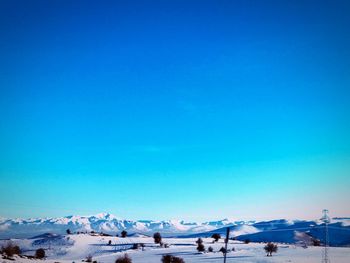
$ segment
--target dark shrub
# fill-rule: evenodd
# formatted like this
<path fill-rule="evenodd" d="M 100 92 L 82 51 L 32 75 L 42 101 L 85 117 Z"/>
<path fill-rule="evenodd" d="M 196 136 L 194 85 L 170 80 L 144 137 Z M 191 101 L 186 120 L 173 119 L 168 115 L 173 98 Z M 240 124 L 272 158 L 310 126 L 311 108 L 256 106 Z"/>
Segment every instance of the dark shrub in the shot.
<path fill-rule="evenodd" d="M 251 242 L 250 239 L 245 239 L 244 242 L 245 244 L 249 244 Z"/>
<path fill-rule="evenodd" d="M 121 233 L 121 237 L 123 238 L 127 237 L 127 231 L 123 230 Z"/>
<path fill-rule="evenodd" d="M 110 239 L 108 242 L 108 245 L 111 245 L 112 243 L 112 241 Z"/>
<path fill-rule="evenodd" d="M 132 261 L 130 257 L 126 254 L 122 255 L 124 256 L 120 256 L 116 259 L 115 263 L 132 263 Z"/>
<path fill-rule="evenodd" d="M 185 262 L 182 258 L 173 256 L 171 255 L 163 255 L 162 260 L 161 259 L 162 263 L 185 263 Z"/>
<path fill-rule="evenodd" d="M 213 252 L 213 249 L 210 245 L 208 248 L 208 252 Z"/>
<path fill-rule="evenodd" d="M 221 237 L 221 235 L 217 233 L 214 233 L 211 237 L 213 238 L 216 243 Z"/>
<path fill-rule="evenodd" d="M 312 239 L 312 242 L 313 246 L 320 246 L 321 244 L 320 240 L 318 239 Z"/>
<path fill-rule="evenodd" d="M 153 238 L 154 238 L 154 242 L 157 244 L 161 244 L 162 240 L 161 234 L 159 232 L 155 232 L 157 233 L 154 233 Z"/>
<path fill-rule="evenodd" d="M 274 244 L 270 242 L 264 247 L 265 252 L 266 250 L 267 256 L 272 256 L 272 253 L 276 253 L 278 249 L 277 245 Z"/>
<path fill-rule="evenodd" d="M 197 249 L 198 252 L 204 252 L 205 250 L 205 246 L 202 244 L 198 244 Z"/>
<path fill-rule="evenodd" d="M 71 234 L 71 230 L 69 229 L 67 229 L 66 232 L 69 236 Z"/>
<path fill-rule="evenodd" d="M 85 262 L 92 262 L 92 256 L 90 255 L 89 254 L 86 258 Z"/>
<path fill-rule="evenodd" d="M 173 256 L 171 255 L 163 255 L 162 258 L 162 263 L 171 263 L 172 261 Z"/>
<path fill-rule="evenodd" d="M 222 252 L 224 254 L 227 252 L 225 248 L 223 247 L 221 247 L 219 251 L 220 252 Z"/>
<path fill-rule="evenodd" d="M 36 250 L 35 254 L 35 258 L 41 259 L 45 258 L 45 250 L 42 248 L 40 248 Z"/>
<path fill-rule="evenodd" d="M 197 244 L 197 251 L 200 252 L 204 252 L 205 250 L 205 246 L 203 244 L 203 240 L 200 238 L 198 238 L 196 242 Z"/>
<path fill-rule="evenodd" d="M 19 246 L 17 245 L 15 245 L 13 249 L 14 249 L 14 254 L 19 255 L 21 254 L 21 251 Z"/>
<path fill-rule="evenodd" d="M 6 256 L 11 257 L 14 255 L 19 255 L 21 254 L 21 250 L 20 250 L 19 246 L 16 245 L 10 241 L 1 248 L 1 252 L 6 255 Z"/>

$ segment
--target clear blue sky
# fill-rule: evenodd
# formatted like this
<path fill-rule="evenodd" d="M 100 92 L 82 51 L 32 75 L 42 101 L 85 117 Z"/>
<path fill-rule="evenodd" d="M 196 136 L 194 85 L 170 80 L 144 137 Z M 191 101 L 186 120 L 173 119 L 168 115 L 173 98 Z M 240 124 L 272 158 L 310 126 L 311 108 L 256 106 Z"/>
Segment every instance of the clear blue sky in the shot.
<path fill-rule="evenodd" d="M 6 217 L 61 216 L 71 214 L 90 214 L 107 211 L 128 219 L 159 219 L 180 218 L 202 220 L 232 217 L 240 219 L 288 217 L 317 218 L 323 208 L 328 208 L 333 216 L 350 216 L 350 178 L 350 1 L 100 1 L 18 1 L 2 0 L 0 7 L 0 215 Z"/>

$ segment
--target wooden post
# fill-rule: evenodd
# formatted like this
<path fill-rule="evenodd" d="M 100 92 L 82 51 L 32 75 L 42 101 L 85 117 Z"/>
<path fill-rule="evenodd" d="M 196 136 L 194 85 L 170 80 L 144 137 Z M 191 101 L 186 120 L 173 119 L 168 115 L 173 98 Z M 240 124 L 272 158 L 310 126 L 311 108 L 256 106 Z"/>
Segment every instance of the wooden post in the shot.
<path fill-rule="evenodd" d="M 224 259 L 224 263 L 226 263 L 227 248 L 229 237 L 230 231 L 230 227 L 227 227 L 226 232 L 225 247 Z"/>

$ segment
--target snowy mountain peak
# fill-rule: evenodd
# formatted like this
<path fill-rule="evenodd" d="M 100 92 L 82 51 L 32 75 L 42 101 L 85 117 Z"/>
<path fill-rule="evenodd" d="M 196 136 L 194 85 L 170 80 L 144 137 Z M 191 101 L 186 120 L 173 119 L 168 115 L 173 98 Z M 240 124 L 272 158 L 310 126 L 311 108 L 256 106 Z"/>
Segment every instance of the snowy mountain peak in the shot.
<path fill-rule="evenodd" d="M 63 234 L 68 228 L 73 232 L 90 232 L 88 231 L 102 232 L 115 235 L 116 234 L 123 230 L 133 233 L 139 232 L 146 233 L 152 233 L 160 230 L 164 235 L 178 233 L 196 233 L 206 231 L 210 231 L 229 224 L 234 224 L 227 220 L 216 221 L 204 223 L 189 222 L 174 219 L 161 221 L 145 220 L 140 220 L 136 221 L 121 219 L 110 213 L 99 213 L 99 214 L 88 216 L 78 216 L 72 215 L 64 217 L 53 218 L 21 219 L 4 219 L 0 221 L 0 238 L 12 237 L 28 237 L 49 232 Z"/>
<path fill-rule="evenodd" d="M 0 238 L 18 238 L 35 236 L 46 233 L 64 234 L 68 228 L 72 232 L 91 232 L 89 231 L 101 232 L 113 235 L 119 234 L 122 230 L 126 230 L 129 234 L 138 233 L 151 234 L 155 232 L 161 232 L 164 236 L 171 235 L 188 235 L 213 231 L 220 229 L 226 229 L 227 226 L 232 226 L 231 231 L 234 231 L 235 235 L 242 234 L 251 234 L 262 230 L 278 228 L 293 228 L 294 226 L 305 227 L 313 227 L 324 224 L 318 221 L 289 220 L 281 219 L 262 222 L 250 221 L 235 221 L 227 218 L 220 220 L 201 223 L 174 219 L 161 221 L 147 220 L 140 220 L 136 221 L 121 219 L 109 213 L 99 213 L 99 214 L 88 216 L 75 216 L 73 215 L 64 217 L 52 218 L 22 219 L 0 219 Z M 348 227 L 350 224 L 349 218 L 336 218 L 330 223 L 337 224 L 341 227 Z"/>
<path fill-rule="evenodd" d="M 90 217 L 94 217 L 98 219 L 105 220 L 123 220 L 114 215 L 109 213 L 103 212 L 105 213 L 100 213 L 92 216 Z"/>

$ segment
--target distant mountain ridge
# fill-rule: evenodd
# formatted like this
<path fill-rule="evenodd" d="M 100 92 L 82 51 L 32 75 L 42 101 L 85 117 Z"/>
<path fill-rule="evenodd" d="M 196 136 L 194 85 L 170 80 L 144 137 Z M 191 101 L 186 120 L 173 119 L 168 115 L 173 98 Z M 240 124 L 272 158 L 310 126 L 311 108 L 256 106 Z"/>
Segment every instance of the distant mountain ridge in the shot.
<path fill-rule="evenodd" d="M 139 220 L 135 221 L 131 220 L 121 219 L 109 213 L 102 213 L 97 215 L 87 216 L 70 216 L 54 218 L 17 219 L 10 219 L 0 218 L 0 238 L 17 238 L 30 237 L 34 235 L 42 234 L 47 232 L 61 234 L 65 233 L 68 228 L 73 232 L 80 231 L 89 231 L 102 232 L 115 235 L 121 231 L 125 230 L 131 233 L 152 233 L 156 231 L 160 231 L 166 235 L 170 235 L 180 233 L 195 233 L 213 230 L 228 225 L 237 224 L 240 222 L 233 222 L 226 219 L 222 220 L 202 223 L 192 222 L 186 222 L 183 220 L 165 220 L 161 221 L 149 220 Z"/>
<path fill-rule="evenodd" d="M 68 228 L 72 232 L 88 232 L 92 231 L 115 235 L 125 230 L 130 234 L 140 233 L 141 234 L 152 234 L 155 232 L 161 232 L 163 236 L 200 237 L 211 236 L 212 233 L 221 233 L 223 236 L 227 227 L 231 227 L 231 236 L 241 240 L 248 239 L 252 241 L 262 242 L 269 241 L 292 243 L 296 242 L 295 237 L 297 232 L 305 232 L 322 241 L 323 237 L 323 222 L 319 220 L 312 221 L 306 220 L 290 220 L 282 219 L 267 221 L 238 221 L 226 219 L 201 223 L 193 222 L 187 222 L 183 220 L 165 220 L 161 221 L 147 220 L 137 220 L 137 221 L 121 219 L 109 213 L 102 213 L 97 215 L 87 216 L 70 216 L 54 218 L 20 219 L 8 219 L 0 218 L 0 239 L 13 238 L 27 238 L 47 233 L 60 234 L 65 234 Z M 334 245 L 350 245 L 350 217 L 332 218 L 329 228 L 331 241 Z"/>

